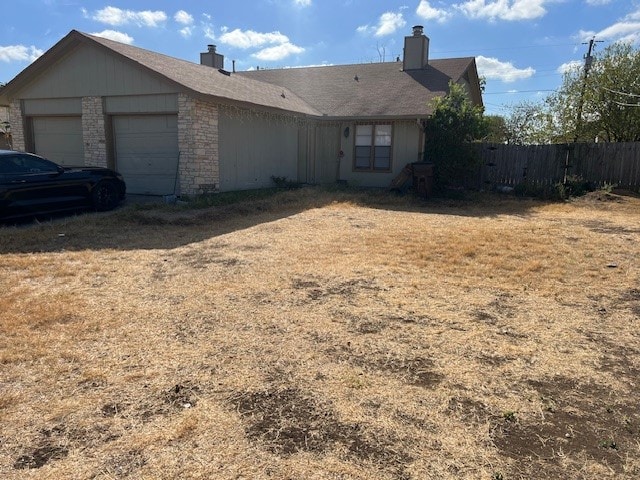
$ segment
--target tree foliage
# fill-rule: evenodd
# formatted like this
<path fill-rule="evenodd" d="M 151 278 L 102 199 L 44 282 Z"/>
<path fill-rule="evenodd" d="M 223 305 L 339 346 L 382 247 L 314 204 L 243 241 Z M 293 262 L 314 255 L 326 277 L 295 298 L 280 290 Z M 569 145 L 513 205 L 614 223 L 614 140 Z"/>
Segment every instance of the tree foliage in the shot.
<path fill-rule="evenodd" d="M 506 120 L 504 117 L 497 115 L 487 115 L 484 117 L 486 124 L 486 136 L 481 140 L 491 143 L 507 143 L 508 139 L 508 133 L 506 124 Z"/>
<path fill-rule="evenodd" d="M 530 102 L 522 102 L 512 107 L 511 114 L 505 119 L 506 139 L 507 143 L 520 145 L 529 144 L 540 144 L 553 143 L 556 139 L 555 129 L 552 112 L 543 105 Z"/>
<path fill-rule="evenodd" d="M 425 160 L 434 163 L 434 172 L 436 185 L 460 185 L 478 160 L 470 147 L 470 142 L 481 139 L 487 132 L 487 123 L 483 116 L 483 107 L 471 104 L 464 87 L 453 82 L 449 82 L 449 93 L 445 96 L 436 98 L 433 102 L 433 115 L 424 123 L 425 139 Z"/>
<path fill-rule="evenodd" d="M 596 140 L 611 142 L 640 141 L 640 59 L 640 51 L 633 48 L 631 44 L 618 42 L 613 44 L 594 56 L 589 70 L 585 76 L 584 67 L 578 66 L 565 73 L 561 87 L 539 104 L 531 103 L 523 103 L 514 107 L 507 123 L 511 143 L 539 143 L 592 142 Z"/>

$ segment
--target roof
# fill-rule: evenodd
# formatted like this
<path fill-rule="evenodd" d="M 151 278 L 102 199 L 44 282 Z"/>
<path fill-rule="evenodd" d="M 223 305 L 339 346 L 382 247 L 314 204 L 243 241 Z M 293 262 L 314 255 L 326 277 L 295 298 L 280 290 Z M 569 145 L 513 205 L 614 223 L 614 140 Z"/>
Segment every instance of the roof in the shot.
<path fill-rule="evenodd" d="M 199 95 L 249 104 L 308 115 L 317 115 L 321 114 L 296 95 L 284 88 L 237 75 L 233 75 L 210 67 L 179 59 L 137 47 L 91 35 L 73 30 L 37 60 L 7 84 L 2 92 L 3 96 L 9 96 L 36 75 L 50 67 L 63 55 L 67 54 L 75 45 L 88 44 L 109 50 L 129 62 L 138 65 L 153 74 L 158 75 L 173 83 L 180 89 L 185 89 Z"/>
<path fill-rule="evenodd" d="M 305 115 L 340 118 L 348 117 L 405 118 L 425 117 L 431 113 L 431 99 L 447 94 L 449 81 L 457 82 L 466 76 L 472 86 L 472 96 L 481 103 L 474 57 L 432 60 L 425 69 L 402 71 L 402 62 L 394 62 L 318 67 L 279 69 L 232 73 L 73 30 L 6 85 L 1 92 L 3 99 L 11 98 L 19 89 L 50 68 L 61 58 L 79 45 L 88 44 L 111 52 L 124 60 L 174 84 L 178 91 L 185 90 L 193 94 L 223 102 L 241 103 Z"/>
<path fill-rule="evenodd" d="M 473 57 L 448 59 L 431 60 L 425 69 L 402 71 L 402 62 L 394 62 L 269 70 L 260 70 L 237 73 L 241 76 L 285 87 L 294 92 L 322 114 L 337 117 L 422 117 L 431 114 L 431 100 L 448 92 L 449 81 L 457 82 L 470 70 L 475 74 L 475 61 Z"/>

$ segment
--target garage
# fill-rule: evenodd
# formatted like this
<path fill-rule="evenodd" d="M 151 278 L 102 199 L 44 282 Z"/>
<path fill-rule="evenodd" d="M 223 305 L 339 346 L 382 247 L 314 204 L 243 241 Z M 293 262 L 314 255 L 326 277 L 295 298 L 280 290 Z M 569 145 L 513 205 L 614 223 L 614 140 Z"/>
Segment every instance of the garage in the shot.
<path fill-rule="evenodd" d="M 65 166 L 76 165 L 84 165 L 84 152 L 82 132 L 82 124 L 81 117 L 77 116 L 65 116 L 55 117 L 37 116 L 32 118 L 32 127 L 34 148 L 34 152 L 55 162 Z"/>
<path fill-rule="evenodd" d="M 156 195 L 164 195 L 173 194 L 175 189 L 179 158 L 178 141 L 177 115 L 121 115 L 113 117 L 114 149 L 117 169 L 124 177 L 127 183 L 127 192 L 133 194 Z"/>

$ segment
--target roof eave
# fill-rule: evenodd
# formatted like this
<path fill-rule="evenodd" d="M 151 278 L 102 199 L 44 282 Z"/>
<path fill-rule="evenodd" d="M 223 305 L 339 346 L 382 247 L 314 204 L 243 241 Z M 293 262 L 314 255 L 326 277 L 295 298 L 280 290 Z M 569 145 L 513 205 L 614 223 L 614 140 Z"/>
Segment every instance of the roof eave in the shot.
<path fill-rule="evenodd" d="M 59 59 L 70 47 L 72 48 L 79 43 L 78 41 L 81 34 L 75 30 L 72 31 L 55 44 L 42 55 L 25 68 L 6 84 L 2 90 L 2 94 L 0 97 L 0 101 L 10 102 L 15 93 L 33 81 L 33 79 L 45 71 Z"/>
<path fill-rule="evenodd" d="M 332 116 L 328 115 L 316 116 L 310 117 L 317 120 L 349 122 L 369 122 L 392 121 L 413 121 L 425 119 L 430 117 L 432 113 L 418 113 L 420 114 L 402 115 L 384 115 L 350 116 Z"/>

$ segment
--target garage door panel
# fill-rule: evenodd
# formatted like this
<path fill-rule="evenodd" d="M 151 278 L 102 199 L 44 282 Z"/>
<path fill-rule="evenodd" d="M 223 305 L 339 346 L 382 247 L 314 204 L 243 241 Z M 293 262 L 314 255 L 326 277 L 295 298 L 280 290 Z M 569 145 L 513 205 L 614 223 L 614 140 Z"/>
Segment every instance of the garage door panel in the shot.
<path fill-rule="evenodd" d="M 174 192 L 178 165 L 178 154 L 177 115 L 139 115 L 137 116 L 118 116 L 113 118 L 115 145 L 117 168 L 125 177 L 128 192 L 136 194 L 167 195 Z"/>
<path fill-rule="evenodd" d="M 34 147 L 35 153 L 65 166 L 78 165 L 84 165 L 84 149 L 82 133 L 82 124 L 81 117 L 33 117 L 32 120 Z"/>

